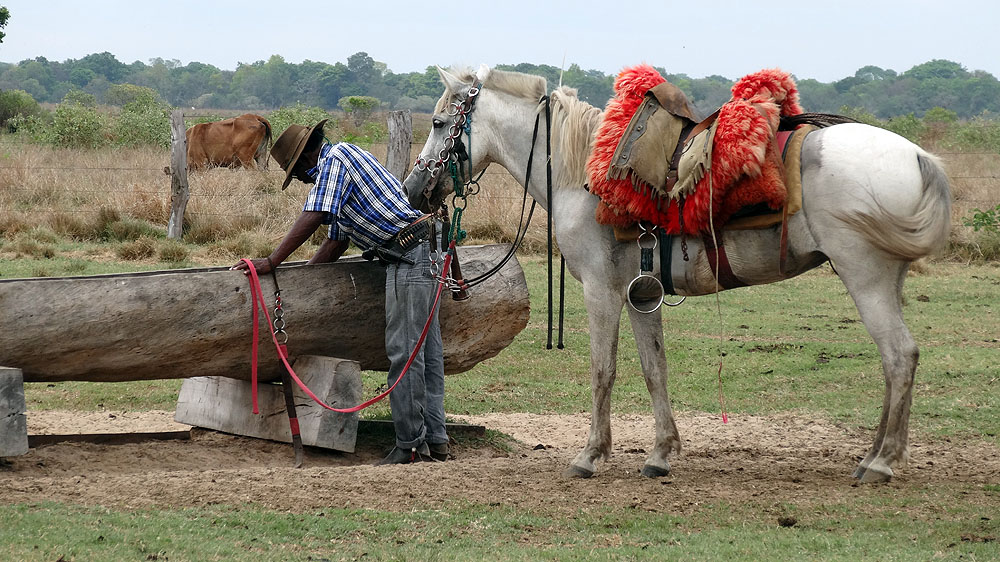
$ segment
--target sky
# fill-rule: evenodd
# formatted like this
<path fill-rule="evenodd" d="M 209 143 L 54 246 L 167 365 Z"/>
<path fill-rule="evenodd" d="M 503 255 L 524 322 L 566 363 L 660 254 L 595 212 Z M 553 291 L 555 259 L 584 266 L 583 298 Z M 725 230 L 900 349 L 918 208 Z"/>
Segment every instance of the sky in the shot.
<path fill-rule="evenodd" d="M 467 2 L 374 0 L 299 2 L 155 0 L 0 0 L 11 13 L 0 49 L 0 62 L 14 63 L 40 56 L 58 62 L 107 51 L 124 63 L 161 59 L 207 63 L 226 70 L 279 55 L 292 64 L 308 60 L 335 64 L 362 50 L 397 74 L 424 70 L 429 66 L 466 66 L 529 63 L 566 67 L 572 64 L 612 75 L 632 64 L 646 63 L 695 78 L 719 74 L 732 80 L 764 68 L 778 67 L 801 78 L 830 82 L 852 75 L 861 67 L 872 65 L 901 72 L 932 59 L 944 59 L 1000 77 L 1000 3 L 995 0 L 866 0 L 773 3 L 700 0 L 665 2 L 471 0 Z"/>

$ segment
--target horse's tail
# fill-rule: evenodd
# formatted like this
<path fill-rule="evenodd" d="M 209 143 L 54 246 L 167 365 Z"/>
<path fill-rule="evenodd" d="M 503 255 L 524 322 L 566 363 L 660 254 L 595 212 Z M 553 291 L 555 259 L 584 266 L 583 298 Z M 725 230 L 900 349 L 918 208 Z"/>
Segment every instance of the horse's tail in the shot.
<path fill-rule="evenodd" d="M 258 120 L 265 128 L 265 134 L 256 150 L 254 158 L 260 168 L 267 170 L 269 161 L 269 151 L 272 139 L 272 131 L 270 123 L 267 119 L 258 116 Z"/>
<path fill-rule="evenodd" d="M 875 210 L 851 215 L 841 215 L 839 218 L 864 236 L 870 243 L 893 256 L 906 261 L 913 261 L 931 254 L 945 244 L 949 238 L 951 225 L 951 205 L 952 199 L 949 181 L 938 158 L 918 149 L 917 159 L 922 179 L 922 194 L 916 209 L 909 215 L 902 215 L 889 211 L 877 201 Z"/>

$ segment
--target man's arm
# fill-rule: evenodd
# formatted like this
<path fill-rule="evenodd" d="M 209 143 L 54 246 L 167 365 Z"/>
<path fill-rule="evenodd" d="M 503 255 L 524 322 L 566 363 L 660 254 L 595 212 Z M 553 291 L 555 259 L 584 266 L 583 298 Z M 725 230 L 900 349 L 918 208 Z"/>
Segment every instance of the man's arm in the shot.
<path fill-rule="evenodd" d="M 251 260 L 258 274 L 268 273 L 271 269 L 271 265 L 276 266 L 281 263 L 293 252 L 307 240 L 323 222 L 326 213 L 318 211 L 303 211 L 279 245 L 267 258 L 259 258 Z M 247 270 L 248 268 L 245 262 L 241 261 L 230 268 L 236 270 Z"/>
<path fill-rule="evenodd" d="M 344 252 L 348 247 L 350 243 L 346 240 L 335 240 L 327 238 L 309 261 L 308 264 L 326 263 L 336 261 Z"/>

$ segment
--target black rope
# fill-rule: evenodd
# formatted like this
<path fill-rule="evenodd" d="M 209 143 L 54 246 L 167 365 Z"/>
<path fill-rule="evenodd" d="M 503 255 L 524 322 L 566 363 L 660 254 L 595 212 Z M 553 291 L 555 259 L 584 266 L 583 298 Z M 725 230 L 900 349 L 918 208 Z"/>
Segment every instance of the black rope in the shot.
<path fill-rule="evenodd" d="M 554 206 L 552 198 L 551 165 L 551 158 L 547 157 L 546 165 L 547 179 L 547 203 L 548 207 L 547 218 L 547 251 L 548 265 L 547 270 L 548 292 L 548 324 L 546 349 L 552 349 L 553 315 L 553 274 L 552 261 L 553 257 L 552 232 Z M 550 116 L 548 103 L 546 103 L 545 111 L 546 121 L 546 140 L 547 156 L 551 155 L 549 142 L 550 138 Z"/>
<path fill-rule="evenodd" d="M 497 272 L 513 257 L 517 250 L 523 242 L 532 218 L 536 203 L 533 199 L 528 215 L 527 223 L 523 221 L 528 191 L 528 187 L 530 183 L 534 149 L 537 138 L 540 116 L 536 115 L 532 136 L 532 141 L 527 164 L 522 201 L 521 215 L 519 219 L 519 227 L 511 248 L 503 259 L 496 265 L 486 272 L 466 282 L 465 286 L 470 288 L 483 282 Z M 548 107 L 547 96 L 541 99 L 546 102 L 546 107 Z M 523 222 L 523 229 L 520 227 Z"/>

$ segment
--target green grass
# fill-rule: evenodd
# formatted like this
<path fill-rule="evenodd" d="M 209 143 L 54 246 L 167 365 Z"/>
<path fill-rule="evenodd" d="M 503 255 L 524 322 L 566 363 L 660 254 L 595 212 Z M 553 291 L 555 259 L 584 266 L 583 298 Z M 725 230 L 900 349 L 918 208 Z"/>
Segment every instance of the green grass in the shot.
<path fill-rule="evenodd" d="M 263 510 L 251 504 L 165 511 L 157 510 L 124 511 L 53 504 L 9 506 L 0 511 L 0 539 L 10 560 L 146 560 L 201 561 L 242 559 L 271 560 L 649 560 L 653 559 L 730 560 L 819 559 L 828 560 L 920 560 L 933 558 L 983 560 L 995 558 L 997 545 L 988 540 L 1000 533 L 1000 520 L 980 508 L 957 506 L 938 513 L 912 515 L 914 503 L 933 504 L 933 492 L 926 491 L 902 498 L 885 489 L 849 503 L 833 502 L 806 507 L 775 504 L 766 500 L 750 504 L 709 503 L 690 514 L 653 513 L 640 508 L 582 508 L 569 515 L 540 509 L 529 511 L 499 501 L 484 505 L 455 500 L 438 509 L 391 512 L 361 509 L 328 509 L 306 513 L 280 513 Z"/>
<path fill-rule="evenodd" d="M 23 560 L 365 560 L 633 560 L 662 559 L 725 560 L 995 560 L 1000 532 L 1000 483 L 853 487 L 836 497 L 780 503 L 765 497 L 741 504 L 713 503 L 679 507 L 669 512 L 647 512 L 642 506 L 588 505 L 525 508 L 498 500 L 488 504 L 455 500 L 428 510 L 416 501 L 408 512 L 333 509 L 304 513 L 274 512 L 254 504 L 169 510 L 129 510 L 56 504 L 0 505 L 0 559 Z M 717 366 L 722 352 L 724 397 L 729 411 L 753 414 L 800 412 L 871 430 L 877 424 L 884 386 L 879 355 L 838 278 L 827 267 L 783 283 L 721 293 L 721 322 L 715 297 L 701 297 L 664 313 L 666 351 L 671 370 L 670 392 L 676 410 L 718 412 Z M 1000 415 L 1000 349 L 997 312 L 1000 269 L 994 265 L 933 264 L 927 274 L 909 276 L 904 313 L 921 350 L 911 422 L 912 430 L 933 436 L 996 442 Z M 566 350 L 546 350 L 545 269 L 541 257 L 522 258 L 534 304 L 528 326 L 502 354 L 447 380 L 446 410 L 452 415 L 498 412 L 570 413 L 590 410 L 588 331 L 580 284 L 571 279 L 567 287 Z M 28 383 L 29 409 L 174 409 L 179 381 L 148 381 L 129 383 Z M 627 320 L 622 327 L 614 413 L 650 413 L 649 401 Z M 365 394 L 384 382 L 384 374 L 364 372 Z M 387 419 L 388 405 L 380 404 L 364 415 Z M 504 447 L 504 436 L 487 435 L 492 446 Z"/>

